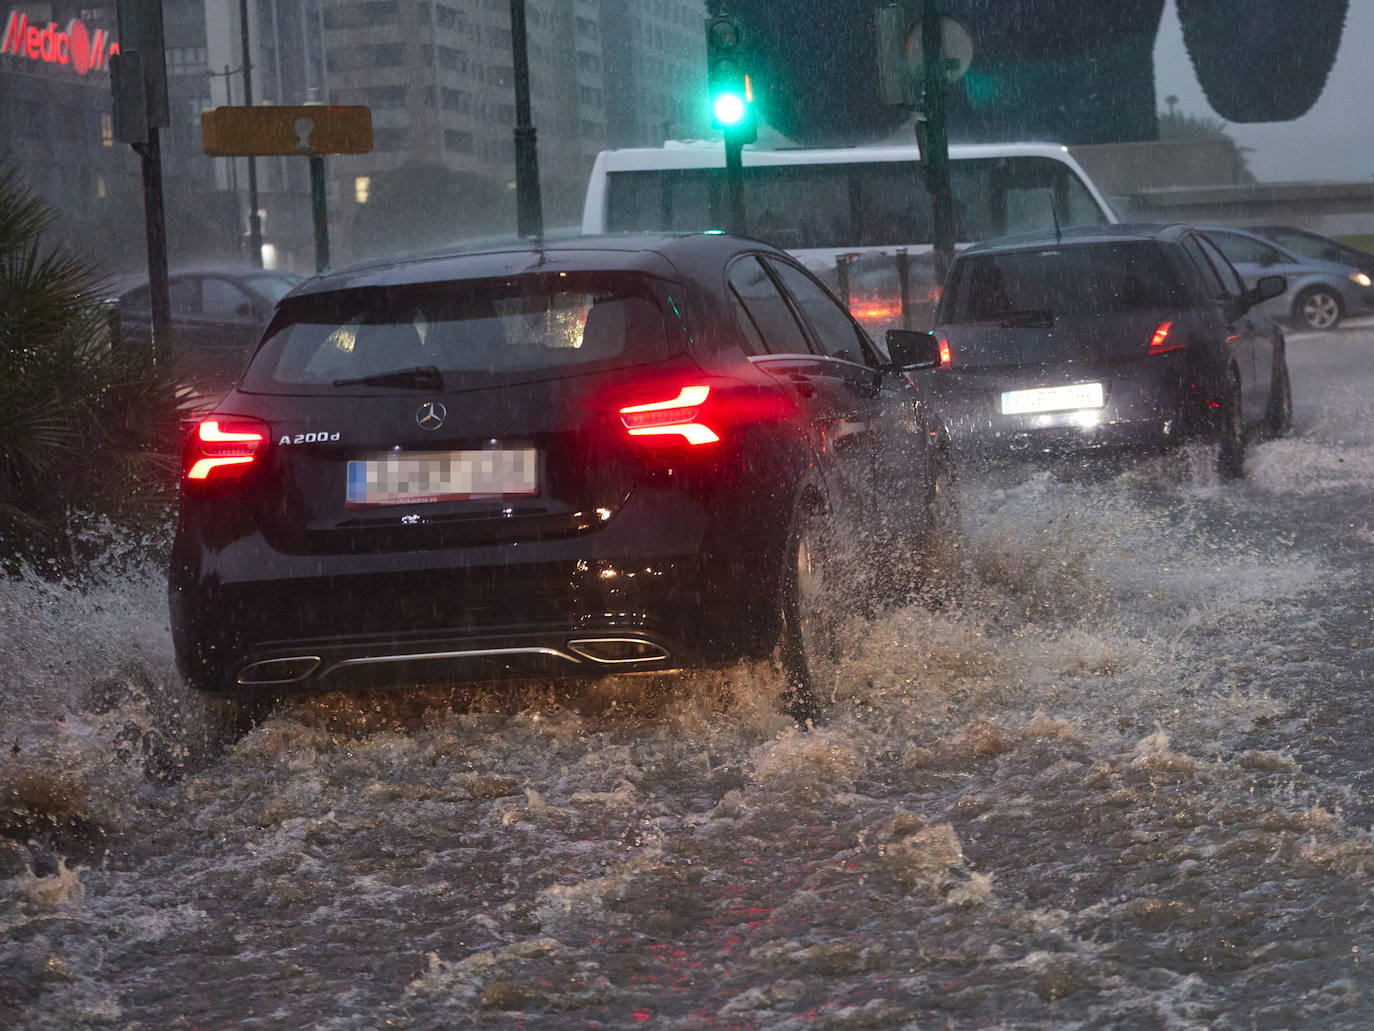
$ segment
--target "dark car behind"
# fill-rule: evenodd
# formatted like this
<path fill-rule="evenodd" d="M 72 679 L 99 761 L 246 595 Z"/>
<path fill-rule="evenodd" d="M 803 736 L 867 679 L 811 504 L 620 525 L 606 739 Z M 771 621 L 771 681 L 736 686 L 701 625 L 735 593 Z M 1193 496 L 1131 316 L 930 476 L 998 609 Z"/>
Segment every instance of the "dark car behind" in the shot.
<path fill-rule="evenodd" d="M 1282 289 L 1282 281 L 1267 281 L 1260 293 L 1248 291 L 1226 259 L 1201 234 L 1185 226 L 1120 226 L 1077 229 L 984 242 L 961 254 L 952 267 L 936 318 L 943 367 L 926 375 L 955 444 L 972 453 L 1058 455 L 1117 449 L 1157 449 L 1192 434 L 1219 440 L 1222 471 L 1239 475 L 1246 428 L 1267 420 L 1277 429 L 1286 425 L 1289 402 L 1282 333 L 1272 320 L 1250 311 L 1261 295 Z"/>
<path fill-rule="evenodd" d="M 302 277 L 286 271 L 240 266 L 207 266 L 175 268 L 168 273 L 172 352 L 180 377 L 198 392 L 214 398 L 226 392 L 257 345 L 279 299 L 302 281 Z M 128 277 L 116 283 L 122 338 L 126 345 L 144 345 L 150 340 L 152 321 L 148 277 Z"/>

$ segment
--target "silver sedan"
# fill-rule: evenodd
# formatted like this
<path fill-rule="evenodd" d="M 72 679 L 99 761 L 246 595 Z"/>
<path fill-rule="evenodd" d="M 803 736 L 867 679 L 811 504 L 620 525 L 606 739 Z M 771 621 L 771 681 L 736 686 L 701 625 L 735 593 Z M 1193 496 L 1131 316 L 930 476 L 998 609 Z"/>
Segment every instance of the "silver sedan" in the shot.
<path fill-rule="evenodd" d="M 1345 317 L 1374 312 L 1374 287 L 1368 274 L 1355 267 L 1303 256 L 1253 233 L 1227 227 L 1201 227 L 1206 234 L 1232 263 L 1251 289 L 1264 276 L 1283 275 L 1289 284 L 1285 294 L 1259 305 L 1257 309 L 1276 318 L 1289 318 L 1300 328 L 1315 330 L 1331 330 Z"/>

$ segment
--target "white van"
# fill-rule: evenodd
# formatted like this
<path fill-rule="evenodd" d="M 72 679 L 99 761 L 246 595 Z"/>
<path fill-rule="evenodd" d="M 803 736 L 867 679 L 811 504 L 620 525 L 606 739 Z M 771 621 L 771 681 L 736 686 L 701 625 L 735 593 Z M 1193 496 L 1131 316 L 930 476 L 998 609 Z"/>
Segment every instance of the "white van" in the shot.
<path fill-rule="evenodd" d="M 933 219 L 913 144 L 817 149 L 743 150 L 746 233 L 788 250 L 830 283 L 877 337 L 885 326 L 927 324 L 939 289 L 931 259 Z M 949 149 L 956 246 L 991 237 L 1068 225 L 1113 223 L 1118 220 L 1105 198 L 1064 146 L 1047 143 L 953 145 Z M 695 140 L 652 148 L 610 150 L 599 153 L 592 170 L 583 213 L 583 233 L 712 229 L 727 225 L 727 201 L 723 143 Z M 901 289 L 901 269 L 907 270 L 906 290 Z"/>

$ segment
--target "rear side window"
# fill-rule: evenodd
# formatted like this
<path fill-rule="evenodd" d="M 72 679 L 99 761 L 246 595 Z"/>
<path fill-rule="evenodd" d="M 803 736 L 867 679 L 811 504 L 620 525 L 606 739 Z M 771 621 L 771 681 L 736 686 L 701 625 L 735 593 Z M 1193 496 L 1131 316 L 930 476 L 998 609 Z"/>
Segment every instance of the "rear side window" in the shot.
<path fill-rule="evenodd" d="M 1169 309 L 1186 306 L 1186 295 L 1160 247 L 1149 240 L 1112 243 L 1062 245 L 1040 249 L 968 255 L 955 262 L 940 321 L 947 323 L 973 322 L 1013 317 L 1046 320 L 1063 316 Z"/>
<path fill-rule="evenodd" d="M 1248 237 L 1226 233 L 1209 233 L 1208 238 L 1231 263 L 1246 264 L 1269 265 L 1282 263 L 1288 260 L 1281 252 L 1266 244 Z"/>
<path fill-rule="evenodd" d="M 755 256 L 735 260 L 728 271 L 728 282 L 737 302 L 737 313 L 743 331 L 756 351 L 777 354 L 809 354 L 812 348 L 787 302 Z"/>
<path fill-rule="evenodd" d="M 438 370 L 449 389 L 468 383 L 513 382 L 591 368 L 658 360 L 671 352 L 667 324 L 656 293 L 644 277 L 617 273 L 530 276 L 495 282 L 469 282 L 359 288 L 287 301 L 244 377 L 241 389 L 258 392 L 329 392 L 341 380 L 354 380 L 412 369 Z M 349 384 L 344 389 L 368 389 L 366 384 Z"/>

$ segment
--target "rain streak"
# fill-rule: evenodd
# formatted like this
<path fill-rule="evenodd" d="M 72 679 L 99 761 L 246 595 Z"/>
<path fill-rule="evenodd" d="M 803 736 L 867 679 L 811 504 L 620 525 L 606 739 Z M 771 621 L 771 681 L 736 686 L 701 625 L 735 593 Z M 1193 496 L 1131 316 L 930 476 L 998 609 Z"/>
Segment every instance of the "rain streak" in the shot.
<path fill-rule="evenodd" d="M 30 1029 L 562 1027 L 763 1028 L 1367 1028 L 1374 1020 L 1368 960 L 1374 941 L 1368 711 L 1374 442 L 1365 360 L 1374 330 L 1290 338 L 1296 422 L 1289 438 L 1252 445 L 1242 484 L 1218 483 L 1211 449 L 1200 446 L 1084 478 L 1014 467 L 964 475 L 963 530 L 923 595 L 884 609 L 843 598 L 852 648 L 822 691 L 823 721 L 801 730 L 779 712 L 780 673 L 769 664 L 577 687 L 528 683 L 295 699 L 237 740 L 174 674 L 159 540 L 123 540 L 83 583 L 27 576 L 1 581 L 0 1025 Z"/>

